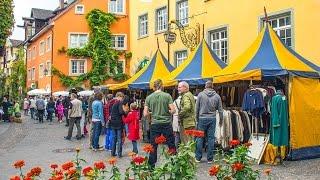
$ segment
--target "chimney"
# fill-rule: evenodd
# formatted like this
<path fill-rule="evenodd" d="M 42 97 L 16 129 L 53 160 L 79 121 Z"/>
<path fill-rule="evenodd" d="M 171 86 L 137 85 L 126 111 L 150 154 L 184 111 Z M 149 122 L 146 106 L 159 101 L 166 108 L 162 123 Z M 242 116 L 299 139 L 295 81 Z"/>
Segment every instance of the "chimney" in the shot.
<path fill-rule="evenodd" d="M 60 9 L 63 9 L 64 7 L 64 0 L 60 0 Z"/>

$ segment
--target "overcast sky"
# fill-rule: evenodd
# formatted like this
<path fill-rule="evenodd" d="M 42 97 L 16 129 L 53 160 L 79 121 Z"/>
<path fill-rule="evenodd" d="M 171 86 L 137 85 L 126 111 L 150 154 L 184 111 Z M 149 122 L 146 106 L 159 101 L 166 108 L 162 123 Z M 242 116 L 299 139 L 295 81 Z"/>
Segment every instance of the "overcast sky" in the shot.
<path fill-rule="evenodd" d="M 18 28 L 17 25 L 23 25 L 23 22 L 22 17 L 30 17 L 32 7 L 33 8 L 39 8 L 43 9 L 54 10 L 59 4 L 59 0 L 14 0 L 14 4 L 15 8 L 14 7 L 15 25 L 14 30 L 12 36 L 9 38 L 15 39 L 24 40 L 24 31 L 22 28 Z"/>

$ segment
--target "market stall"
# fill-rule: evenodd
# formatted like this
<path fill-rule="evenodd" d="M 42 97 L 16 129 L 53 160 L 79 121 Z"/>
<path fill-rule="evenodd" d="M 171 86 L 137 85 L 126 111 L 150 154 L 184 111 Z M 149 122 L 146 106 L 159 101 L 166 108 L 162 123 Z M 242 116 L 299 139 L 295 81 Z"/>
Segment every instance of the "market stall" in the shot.
<path fill-rule="evenodd" d="M 320 67 L 304 58 L 285 45 L 279 38 L 268 23 L 262 30 L 251 46 L 228 66 L 213 76 L 214 81 L 220 89 L 219 90 L 225 104 L 225 108 L 234 111 L 239 108 L 241 112 L 247 112 L 251 115 L 250 128 L 251 133 L 261 131 L 270 133 L 270 142 L 275 146 L 285 146 L 290 149 L 288 157 L 293 160 L 320 157 L 320 140 L 319 136 L 320 128 L 320 85 L 319 81 L 320 77 Z M 242 115 L 239 116 L 246 119 L 246 114 Z"/>

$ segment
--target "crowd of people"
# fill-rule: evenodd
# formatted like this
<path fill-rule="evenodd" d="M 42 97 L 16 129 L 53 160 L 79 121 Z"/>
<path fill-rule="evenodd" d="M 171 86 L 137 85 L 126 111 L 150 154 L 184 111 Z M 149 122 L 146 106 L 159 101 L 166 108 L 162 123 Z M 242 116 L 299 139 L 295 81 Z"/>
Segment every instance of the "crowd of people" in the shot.
<path fill-rule="evenodd" d="M 106 150 L 111 151 L 111 156 L 117 156 L 121 158 L 123 154 L 122 147 L 125 139 L 128 138 L 132 143 L 132 152 L 139 153 L 138 142 L 140 138 L 141 127 L 146 128 L 142 124 L 141 120 L 147 121 L 148 127 L 149 136 L 149 141 L 155 150 L 150 153 L 149 163 L 153 168 L 157 160 L 157 144 L 154 139 L 161 135 L 165 136 L 168 147 L 176 151 L 179 144 L 188 142 L 192 139 L 185 135 L 184 131 L 196 129 L 206 132 L 206 136 L 202 138 L 196 138 L 196 162 L 200 162 L 202 156 L 203 144 L 204 138 L 206 139 L 208 145 L 207 150 L 207 162 L 212 164 L 214 151 L 216 120 L 216 113 L 218 110 L 221 123 L 223 119 L 221 113 L 223 113 L 221 98 L 213 88 L 213 84 L 210 80 L 205 84 L 205 89 L 196 97 L 191 93 L 187 82 L 180 82 L 178 86 L 179 97 L 174 102 L 171 95 L 165 92 L 161 80 L 154 81 L 154 92 L 145 99 L 144 105 L 140 111 L 137 103 L 121 92 L 114 94 L 104 94 L 97 89 L 91 97 L 79 97 L 76 93 L 72 93 L 67 97 L 60 96 L 58 97 L 31 97 L 24 99 L 23 105 L 24 115 L 27 116 L 30 114 L 31 118 L 39 123 L 43 123 L 45 118 L 51 124 L 55 116 L 58 123 L 65 122 L 65 126 L 69 126 L 67 134 L 64 138 L 67 140 L 72 140 L 74 125 L 77 129 L 75 139 L 79 140 L 88 136 L 90 147 L 93 151 L 97 151 Z M 2 117 L 7 123 L 10 106 L 13 106 L 14 112 L 19 113 L 14 109 L 20 109 L 19 104 L 10 102 L 5 96 L 2 103 Z M 105 136 L 104 139 L 104 145 L 99 144 L 101 135 Z"/>

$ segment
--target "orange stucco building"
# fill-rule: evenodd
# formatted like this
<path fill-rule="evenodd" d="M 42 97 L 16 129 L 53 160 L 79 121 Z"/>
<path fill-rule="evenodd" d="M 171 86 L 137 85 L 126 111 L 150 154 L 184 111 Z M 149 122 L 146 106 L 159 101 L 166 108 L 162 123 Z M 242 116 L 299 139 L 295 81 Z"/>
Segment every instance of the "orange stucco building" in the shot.
<path fill-rule="evenodd" d="M 47 22 L 36 32 L 30 36 L 27 33 L 35 31 L 32 28 L 28 31 L 26 27 L 26 37 L 28 39 L 27 48 L 27 88 L 31 87 L 35 88 L 51 90 L 51 92 L 54 92 L 68 89 L 64 87 L 57 76 L 52 76 L 51 71 L 51 67 L 54 67 L 66 75 L 73 76 L 78 76 L 84 73 L 89 72 L 92 66 L 92 61 L 89 59 L 79 59 L 67 56 L 63 49 L 82 47 L 88 42 L 90 30 L 85 17 L 87 13 L 94 9 L 99 9 L 116 15 L 118 19 L 111 27 L 111 31 L 113 35 L 113 47 L 118 50 L 125 51 L 129 51 L 129 16 L 129 0 L 118 0 L 114 1 L 108 0 L 75 0 L 68 3 L 67 4 L 62 0 L 58 9 L 54 11 L 47 13 Z M 122 67 L 121 71 L 128 73 L 130 62 L 126 62 L 126 59 L 121 55 L 118 60 Z M 31 22 L 36 21 L 36 18 L 31 18 Z M 111 79 L 106 82 L 113 83 Z M 35 16 L 36 12 L 31 15 Z M 37 13 L 41 16 L 41 13 Z"/>

